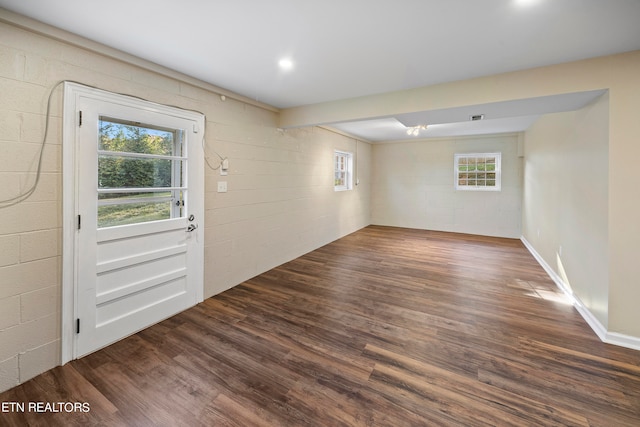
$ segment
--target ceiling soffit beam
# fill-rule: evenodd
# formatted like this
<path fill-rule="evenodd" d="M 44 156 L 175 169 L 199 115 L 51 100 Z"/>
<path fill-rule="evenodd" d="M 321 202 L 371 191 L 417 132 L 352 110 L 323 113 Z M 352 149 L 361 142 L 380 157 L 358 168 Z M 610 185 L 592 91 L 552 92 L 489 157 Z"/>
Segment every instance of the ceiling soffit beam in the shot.
<path fill-rule="evenodd" d="M 424 111 L 438 110 L 519 100 L 586 91 L 606 90 L 611 82 L 609 78 L 612 58 L 628 55 L 638 55 L 638 51 L 628 53 L 613 55 L 566 63 L 434 85 L 419 88 L 283 109 L 279 115 L 279 128 L 290 128 L 383 118 Z"/>
<path fill-rule="evenodd" d="M 471 120 L 471 116 L 480 116 L 486 120 L 521 117 L 526 116 L 537 116 L 545 114 L 578 110 L 604 94 L 607 90 L 588 91 L 538 97 L 476 105 L 438 110 L 424 111 L 396 115 L 395 118 L 406 127 L 412 127 L 425 125 L 451 123 L 459 123 Z"/>

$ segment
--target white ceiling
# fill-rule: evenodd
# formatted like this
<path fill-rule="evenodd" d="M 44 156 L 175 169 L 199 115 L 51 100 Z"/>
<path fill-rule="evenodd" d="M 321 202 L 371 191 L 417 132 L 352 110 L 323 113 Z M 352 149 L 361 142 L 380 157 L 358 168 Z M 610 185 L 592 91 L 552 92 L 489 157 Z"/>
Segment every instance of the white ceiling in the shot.
<path fill-rule="evenodd" d="M 477 0 L 148 0 L 110 0 L 106 2 L 83 0 L 0 0 L 0 7 L 61 28 L 278 108 L 285 108 L 412 88 L 640 49 L 640 0 L 527 0 Z M 378 129 L 373 141 L 384 131 L 393 139 L 407 138 L 405 128 L 389 117 L 372 121 L 334 125 L 342 130 L 351 129 L 368 134 Z M 521 128 L 532 120 L 524 117 L 487 117 L 480 126 L 494 129 Z M 278 69 L 278 60 L 289 56 L 295 64 L 291 71 Z M 401 121 L 423 117 L 426 112 L 417 112 L 414 116 L 398 117 Z"/>

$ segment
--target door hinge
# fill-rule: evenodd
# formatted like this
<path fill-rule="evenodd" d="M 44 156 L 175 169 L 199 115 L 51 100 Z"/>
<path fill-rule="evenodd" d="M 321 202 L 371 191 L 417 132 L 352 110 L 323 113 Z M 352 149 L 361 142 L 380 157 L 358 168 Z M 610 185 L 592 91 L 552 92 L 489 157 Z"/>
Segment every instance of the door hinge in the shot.
<path fill-rule="evenodd" d="M 79 334 L 80 332 L 80 320 L 78 317 L 76 320 L 76 334 Z"/>
<path fill-rule="evenodd" d="M 83 126 L 82 125 L 82 112 L 80 109 L 79 114 L 79 127 Z"/>
<path fill-rule="evenodd" d="M 77 229 L 80 230 L 81 228 L 81 215 L 77 215 Z"/>

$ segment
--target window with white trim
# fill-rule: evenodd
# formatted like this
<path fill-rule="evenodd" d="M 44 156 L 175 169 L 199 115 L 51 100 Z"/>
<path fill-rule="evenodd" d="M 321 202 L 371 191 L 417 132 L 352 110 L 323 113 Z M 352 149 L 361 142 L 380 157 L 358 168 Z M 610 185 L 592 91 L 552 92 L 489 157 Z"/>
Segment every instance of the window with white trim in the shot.
<path fill-rule="evenodd" d="M 98 199 L 97 203 L 98 219 L 98 227 L 132 224 L 183 216 L 184 196 L 185 189 L 183 176 L 187 159 L 183 155 L 183 130 L 165 128 L 99 116 L 98 159 Z"/>
<path fill-rule="evenodd" d="M 352 190 L 353 172 L 352 173 L 353 166 L 353 157 L 352 153 L 336 150 L 334 153 L 334 190 L 337 191 Z"/>
<path fill-rule="evenodd" d="M 454 154 L 455 165 L 454 174 L 455 190 L 484 191 L 501 191 L 501 153 L 474 153 L 472 154 Z"/>

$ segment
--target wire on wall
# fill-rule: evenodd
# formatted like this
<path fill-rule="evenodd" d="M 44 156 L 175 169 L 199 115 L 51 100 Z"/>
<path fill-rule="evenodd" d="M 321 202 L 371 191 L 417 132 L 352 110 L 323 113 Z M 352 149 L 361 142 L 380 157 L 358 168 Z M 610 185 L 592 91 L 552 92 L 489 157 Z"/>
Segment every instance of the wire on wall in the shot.
<path fill-rule="evenodd" d="M 223 157 L 216 151 L 212 149 L 208 149 L 206 143 L 205 136 L 203 133 L 202 144 L 202 148 L 204 155 L 204 159 L 208 167 L 212 170 L 219 170 L 222 166 L 224 161 L 227 160 L 227 157 Z M 210 157 L 208 151 L 212 151 L 218 158 L 218 162 L 217 166 L 212 165 L 210 161 Z"/>
<path fill-rule="evenodd" d="M 42 165 L 44 149 L 49 132 L 49 127 L 51 112 L 51 104 L 54 92 L 61 85 L 65 83 L 74 83 L 79 84 L 96 89 L 101 89 L 95 86 L 72 80 L 63 80 L 56 83 L 51 89 L 48 95 L 45 117 L 45 126 L 43 135 L 39 148 L 35 179 L 33 183 L 28 189 L 16 196 L 6 199 L 0 201 L 0 209 L 10 207 L 18 204 L 29 198 L 36 190 L 41 178 L 42 172 Z M 205 160 L 207 164 L 211 169 L 215 170 L 219 169 L 226 158 L 224 158 L 214 150 L 212 150 L 220 160 L 217 167 L 212 166 L 207 155 L 207 150 L 205 142 L 205 132 L 203 132 L 202 143 L 201 145 L 203 150 Z M 166 105 L 170 107 L 198 113 L 206 117 L 203 112 L 172 105 Z M 123 93 L 113 92 L 117 94 L 134 98 L 148 102 L 154 102 L 137 96 Z"/>
<path fill-rule="evenodd" d="M 42 169 L 42 162 L 45 144 L 48 136 L 49 128 L 51 105 L 53 94 L 57 87 L 64 83 L 64 81 L 60 81 L 53 86 L 48 95 L 45 119 L 45 126 L 43 135 L 39 150 L 36 172 L 36 176 L 33 184 L 27 190 L 16 196 L 5 200 L 0 200 L 0 208 L 7 208 L 15 205 L 29 198 L 35 191 L 40 181 Z"/>

